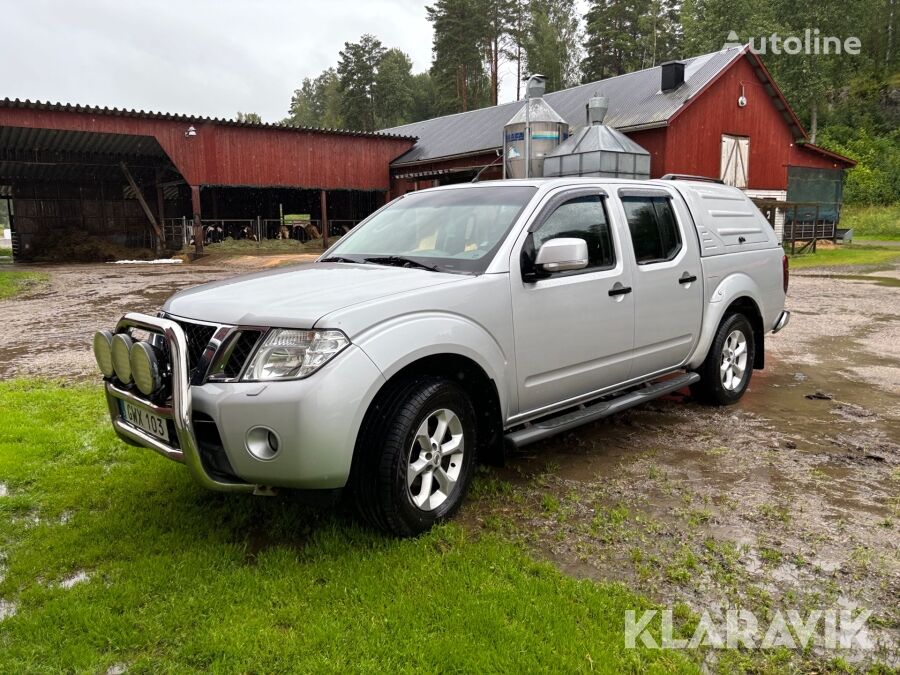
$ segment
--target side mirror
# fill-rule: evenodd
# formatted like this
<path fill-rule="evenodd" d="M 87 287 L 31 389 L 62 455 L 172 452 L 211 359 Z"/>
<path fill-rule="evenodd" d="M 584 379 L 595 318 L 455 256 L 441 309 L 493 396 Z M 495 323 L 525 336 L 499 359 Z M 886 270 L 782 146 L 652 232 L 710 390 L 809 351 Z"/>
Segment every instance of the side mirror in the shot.
<path fill-rule="evenodd" d="M 578 238 L 555 238 L 544 243 L 539 250 L 535 259 L 535 266 L 538 270 L 549 273 L 583 269 L 588 266 L 589 260 L 588 247 L 585 240 Z"/>

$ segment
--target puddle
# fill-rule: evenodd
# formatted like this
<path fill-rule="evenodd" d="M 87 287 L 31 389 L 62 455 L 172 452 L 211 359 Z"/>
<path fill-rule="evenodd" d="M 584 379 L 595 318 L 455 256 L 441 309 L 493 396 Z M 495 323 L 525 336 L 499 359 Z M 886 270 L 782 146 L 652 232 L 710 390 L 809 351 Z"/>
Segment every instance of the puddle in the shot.
<path fill-rule="evenodd" d="M 1 622 L 16 615 L 18 607 L 16 603 L 2 599 L 0 599 L 0 622 Z"/>
<path fill-rule="evenodd" d="M 75 585 L 89 581 L 90 577 L 87 573 L 82 570 L 61 580 L 58 584 L 59 588 L 69 589 L 75 586 Z"/>
<path fill-rule="evenodd" d="M 9 495 L 8 487 L 5 483 L 1 482 L 0 483 L 0 498 L 5 497 Z"/>
<path fill-rule="evenodd" d="M 807 278 L 820 278 L 873 283 L 882 286 L 894 288 L 900 288 L 900 279 L 899 277 L 858 274 L 837 274 L 831 275 L 809 274 L 802 275 Z"/>
<path fill-rule="evenodd" d="M 570 575 L 608 581 L 620 581 L 665 605 L 683 601 L 699 613 L 718 603 L 761 611 L 809 606 L 832 607 L 837 590 L 872 610 L 877 619 L 869 629 L 878 644 L 895 644 L 900 637 L 900 628 L 893 620 L 900 563 L 897 553 L 897 522 L 900 515 L 900 395 L 848 377 L 829 350 L 831 339 L 817 342 L 820 365 L 810 366 L 772 355 L 765 370 L 754 372 L 751 388 L 736 407 L 705 408 L 682 396 L 667 397 L 528 448 L 493 473 L 511 486 L 512 495 L 488 496 L 461 515 L 468 526 L 488 527 L 500 517 L 502 525 Z M 831 396 L 807 398 L 818 391 Z"/>

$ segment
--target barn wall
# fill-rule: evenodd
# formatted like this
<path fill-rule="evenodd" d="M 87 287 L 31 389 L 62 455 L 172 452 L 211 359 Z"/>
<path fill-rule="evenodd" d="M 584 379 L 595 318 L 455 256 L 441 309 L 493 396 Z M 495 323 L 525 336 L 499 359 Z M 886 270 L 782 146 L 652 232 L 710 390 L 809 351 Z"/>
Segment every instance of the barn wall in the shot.
<path fill-rule="evenodd" d="M 830 169 L 842 169 L 843 165 L 820 153 L 809 149 L 800 144 L 795 144 L 791 149 L 790 157 L 788 161 L 790 166 L 798 166 L 811 168 Z"/>
<path fill-rule="evenodd" d="M 198 121 L 157 119 L 124 114 L 98 114 L 88 111 L 21 108 L 0 108 L 0 126 L 5 126 L 128 134 L 155 137 L 185 179 L 192 185 L 239 185 L 265 187 L 296 187 L 385 191 L 390 187 L 389 163 L 414 145 L 411 140 L 358 135 L 346 135 L 227 125 Z M 197 135 L 189 138 L 184 135 L 189 123 L 197 129 Z"/>
<path fill-rule="evenodd" d="M 787 166 L 795 155 L 794 140 L 791 131 L 746 59 L 741 58 L 716 81 L 669 123 L 664 172 L 694 174 L 718 178 L 720 174 L 721 148 L 721 135 L 725 134 L 750 137 L 748 188 L 784 190 L 787 186 Z M 737 105 L 737 100 L 743 91 L 748 104 L 742 108 Z"/>
<path fill-rule="evenodd" d="M 423 189 L 450 182 L 455 182 L 453 175 L 465 171 L 476 172 L 489 165 L 480 176 L 478 180 L 493 180 L 502 178 L 502 164 L 494 150 L 485 153 L 469 156 L 452 157 L 447 159 L 406 166 L 395 166 L 392 171 L 393 176 L 390 196 L 395 197 L 416 189 Z M 398 178 L 409 174 L 424 174 L 421 177 Z M 455 173 L 447 174 L 448 169 Z"/>
<path fill-rule="evenodd" d="M 650 174 L 651 178 L 658 178 L 667 173 L 665 165 L 666 153 L 666 128 L 653 129 L 626 133 L 629 138 L 639 144 L 650 153 L 651 161 L 651 165 Z"/>

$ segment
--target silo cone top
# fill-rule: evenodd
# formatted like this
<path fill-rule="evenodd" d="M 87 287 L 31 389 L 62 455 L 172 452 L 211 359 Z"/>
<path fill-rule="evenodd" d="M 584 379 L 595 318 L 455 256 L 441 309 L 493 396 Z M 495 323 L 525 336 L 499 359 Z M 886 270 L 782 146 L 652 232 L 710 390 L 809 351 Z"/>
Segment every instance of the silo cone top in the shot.
<path fill-rule="evenodd" d="M 527 101 L 512 118 L 508 121 L 506 126 L 517 124 L 524 124 L 526 121 L 526 104 L 530 108 L 529 113 L 530 123 L 540 122 L 559 123 L 566 124 L 566 121 L 542 98 L 532 98 Z"/>

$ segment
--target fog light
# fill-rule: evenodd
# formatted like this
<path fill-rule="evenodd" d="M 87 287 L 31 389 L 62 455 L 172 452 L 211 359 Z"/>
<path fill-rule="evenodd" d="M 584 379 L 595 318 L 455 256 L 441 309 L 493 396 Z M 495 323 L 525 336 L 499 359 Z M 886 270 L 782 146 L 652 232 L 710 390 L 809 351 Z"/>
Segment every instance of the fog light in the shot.
<path fill-rule="evenodd" d="M 130 362 L 131 374 L 138 389 L 144 394 L 149 396 L 159 389 L 161 382 L 157 357 L 154 348 L 146 342 L 135 342 L 130 349 Z"/>
<path fill-rule="evenodd" d="M 124 384 L 131 384 L 132 378 L 130 359 L 130 349 L 133 342 L 131 338 L 127 335 L 119 333 L 112 338 L 111 345 L 111 349 L 112 361 L 116 375 L 119 381 Z"/>
<path fill-rule="evenodd" d="M 248 431 L 246 441 L 246 446 L 251 455 L 258 459 L 266 461 L 274 458 L 277 454 L 279 450 L 280 444 L 279 438 L 275 432 L 265 427 L 254 427 Z"/>
<path fill-rule="evenodd" d="M 113 336 L 110 331 L 99 331 L 94 335 L 93 342 L 93 352 L 97 363 L 100 370 L 105 377 L 110 378 L 116 373 L 113 365 L 111 349 L 111 343 Z"/>

